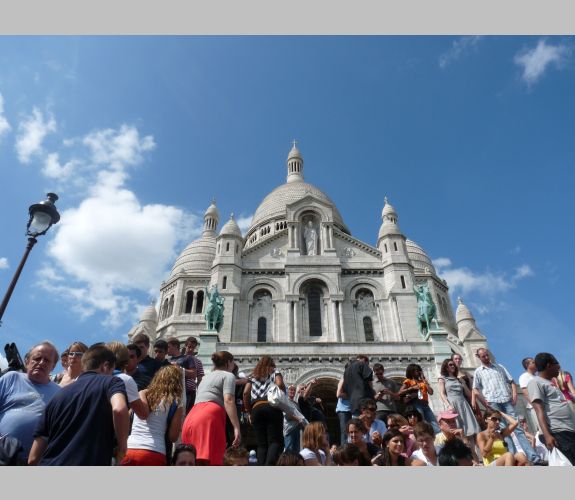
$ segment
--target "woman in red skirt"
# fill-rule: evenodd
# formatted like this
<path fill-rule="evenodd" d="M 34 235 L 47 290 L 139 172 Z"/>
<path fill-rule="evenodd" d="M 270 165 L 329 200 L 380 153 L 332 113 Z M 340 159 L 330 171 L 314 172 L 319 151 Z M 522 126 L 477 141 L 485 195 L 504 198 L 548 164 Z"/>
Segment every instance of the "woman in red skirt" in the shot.
<path fill-rule="evenodd" d="M 194 445 L 197 451 L 196 465 L 222 465 L 226 446 L 226 412 L 234 428 L 234 440 L 231 446 L 238 446 L 240 442 L 240 428 L 235 401 L 235 376 L 231 373 L 234 367 L 234 360 L 232 354 L 226 351 L 218 351 L 212 355 L 213 371 L 204 377 L 198 388 L 195 404 L 185 419 L 182 434 L 182 443 Z"/>

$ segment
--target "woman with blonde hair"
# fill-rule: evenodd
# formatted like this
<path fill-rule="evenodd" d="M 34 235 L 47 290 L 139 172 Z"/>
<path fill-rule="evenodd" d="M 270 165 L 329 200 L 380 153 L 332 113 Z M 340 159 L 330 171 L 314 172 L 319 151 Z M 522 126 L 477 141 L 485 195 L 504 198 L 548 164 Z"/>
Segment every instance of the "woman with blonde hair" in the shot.
<path fill-rule="evenodd" d="M 82 366 L 81 361 L 84 354 L 88 349 L 88 346 L 83 343 L 78 341 L 71 344 L 67 350 L 68 352 L 68 364 L 65 372 L 59 383 L 61 388 L 74 382 L 82 372 Z"/>
<path fill-rule="evenodd" d="M 131 433 L 128 439 L 128 450 L 121 465 L 136 466 L 158 466 L 167 465 L 166 449 L 166 434 L 168 443 L 172 443 L 177 440 L 180 433 L 182 422 L 182 407 L 183 385 L 180 367 L 170 365 L 162 367 L 154 376 L 149 386 L 140 393 L 147 401 L 149 409 L 149 416 L 145 419 L 141 419 L 135 414 Z"/>
<path fill-rule="evenodd" d="M 197 451 L 196 465 L 222 466 L 226 447 L 226 413 L 231 422 L 234 430 L 233 448 L 239 446 L 241 438 L 240 433 L 240 427 L 235 400 L 236 379 L 232 372 L 234 368 L 234 359 L 232 354 L 226 351 L 219 351 L 212 354 L 213 369 L 202 381 L 198 388 L 195 403 L 185 420 L 182 433 L 182 443 L 194 445 Z"/>
<path fill-rule="evenodd" d="M 329 443 L 326 429 L 322 422 L 316 421 L 317 422 L 312 422 L 305 427 L 303 434 L 302 449 L 300 453 L 304 460 L 306 466 L 320 466 L 331 465 L 331 456 L 329 452 Z"/>

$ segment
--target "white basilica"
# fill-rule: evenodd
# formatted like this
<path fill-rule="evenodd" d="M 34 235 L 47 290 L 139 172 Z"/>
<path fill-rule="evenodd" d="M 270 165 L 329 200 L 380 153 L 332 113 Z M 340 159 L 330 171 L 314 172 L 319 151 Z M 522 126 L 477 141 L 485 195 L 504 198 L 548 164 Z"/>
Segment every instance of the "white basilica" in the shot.
<path fill-rule="evenodd" d="M 232 351 L 241 370 L 249 372 L 263 353 L 272 355 L 288 383 L 301 383 L 316 377 L 319 381 L 317 391 L 328 405 L 335 396 L 335 387 L 349 358 L 360 353 L 368 355 L 371 363 L 380 362 L 386 367 L 386 376 L 404 378 L 407 363 L 421 364 L 430 382 L 436 380 L 441 362 L 453 352 L 461 353 L 467 370 L 477 366 L 474 350 L 486 345 L 486 340 L 476 326 L 473 316 L 461 300 L 454 315 L 448 293 L 448 284 L 437 276 L 431 260 L 422 248 L 402 233 L 397 212 L 386 198 L 375 246 L 354 238 L 334 203 L 318 188 L 304 181 L 304 160 L 295 143 L 287 157 L 287 180 L 266 196 L 257 209 L 244 238 L 233 216 L 218 230 L 220 213 L 213 202 L 205 212 L 203 235 L 188 245 L 177 259 L 168 279 L 160 285 L 160 312 L 151 305 L 129 335 L 142 330 L 154 339 L 176 336 L 181 339 L 193 335 L 201 339 L 200 355 L 206 367 L 210 366 L 209 357 L 215 349 Z M 218 336 L 206 334 L 204 315 L 206 286 L 217 284 L 220 293 L 225 299 L 223 325 Z M 437 320 L 426 339 L 419 334 L 417 323 L 417 300 L 413 286 L 428 284 L 437 312 Z M 437 410 L 442 409 L 437 390 L 430 403 Z"/>

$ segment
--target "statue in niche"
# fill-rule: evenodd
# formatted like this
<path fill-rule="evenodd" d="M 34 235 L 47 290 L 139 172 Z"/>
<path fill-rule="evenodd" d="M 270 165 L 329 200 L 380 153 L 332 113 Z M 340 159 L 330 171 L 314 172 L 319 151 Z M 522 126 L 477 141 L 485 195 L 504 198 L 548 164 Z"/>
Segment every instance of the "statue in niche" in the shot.
<path fill-rule="evenodd" d="M 312 256 L 317 255 L 317 232 L 311 220 L 310 219 L 305 227 L 303 236 L 304 238 L 306 249 L 306 254 Z"/>

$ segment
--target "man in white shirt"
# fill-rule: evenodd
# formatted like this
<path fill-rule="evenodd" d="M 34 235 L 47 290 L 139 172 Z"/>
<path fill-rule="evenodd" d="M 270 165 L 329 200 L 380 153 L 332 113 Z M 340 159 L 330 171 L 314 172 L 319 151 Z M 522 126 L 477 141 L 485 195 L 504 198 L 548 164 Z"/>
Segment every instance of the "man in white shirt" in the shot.
<path fill-rule="evenodd" d="M 527 357 L 522 360 L 522 364 L 525 372 L 520 375 L 519 379 L 519 383 L 526 405 L 526 412 L 525 416 L 528 427 L 531 433 L 535 434 L 539 429 L 536 416 L 530 400 L 527 388 L 529 381 L 533 379 L 537 372 L 536 366 L 533 357 Z"/>

